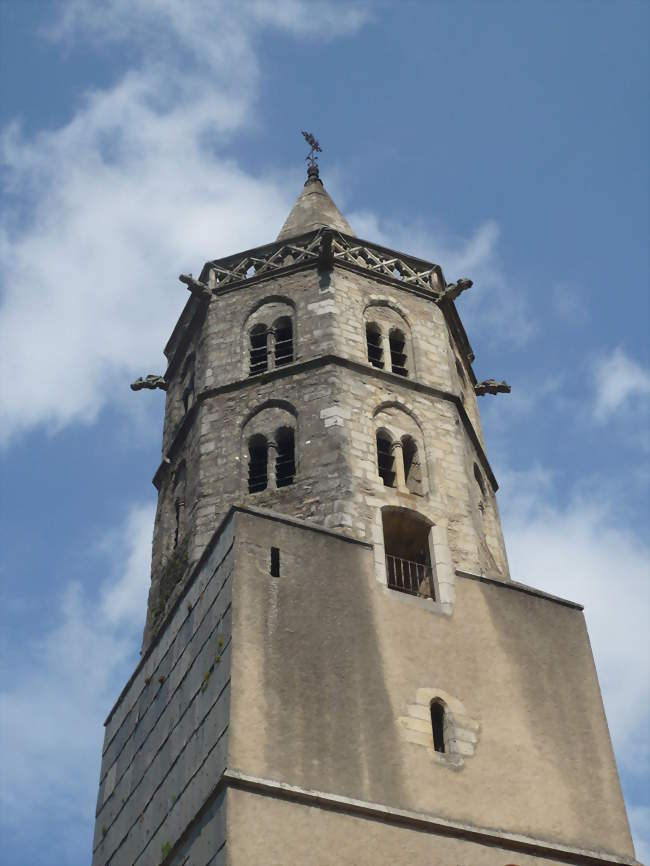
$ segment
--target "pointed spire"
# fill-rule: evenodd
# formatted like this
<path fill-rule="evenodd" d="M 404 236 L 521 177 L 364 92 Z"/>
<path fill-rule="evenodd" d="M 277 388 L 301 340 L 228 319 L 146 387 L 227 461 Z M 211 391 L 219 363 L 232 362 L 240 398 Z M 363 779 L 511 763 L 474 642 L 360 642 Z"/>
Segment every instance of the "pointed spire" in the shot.
<path fill-rule="evenodd" d="M 320 146 L 312 134 L 303 132 L 303 136 L 311 147 L 311 154 L 306 158 L 309 164 L 304 188 L 294 205 L 277 238 L 278 242 L 283 240 L 325 227 L 334 229 L 349 235 L 355 234 L 325 189 L 319 175 L 316 152 L 321 152 Z"/>

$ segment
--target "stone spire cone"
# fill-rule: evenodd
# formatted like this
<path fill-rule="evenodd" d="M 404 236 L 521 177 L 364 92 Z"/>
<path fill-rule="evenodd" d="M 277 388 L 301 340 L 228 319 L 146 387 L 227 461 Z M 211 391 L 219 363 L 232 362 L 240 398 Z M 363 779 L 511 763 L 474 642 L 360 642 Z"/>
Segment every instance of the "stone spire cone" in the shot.
<path fill-rule="evenodd" d="M 354 232 L 325 189 L 319 176 L 318 165 L 311 165 L 308 170 L 308 176 L 302 192 L 296 201 L 277 238 L 280 241 L 297 236 L 322 228 L 330 228 L 354 236 Z"/>

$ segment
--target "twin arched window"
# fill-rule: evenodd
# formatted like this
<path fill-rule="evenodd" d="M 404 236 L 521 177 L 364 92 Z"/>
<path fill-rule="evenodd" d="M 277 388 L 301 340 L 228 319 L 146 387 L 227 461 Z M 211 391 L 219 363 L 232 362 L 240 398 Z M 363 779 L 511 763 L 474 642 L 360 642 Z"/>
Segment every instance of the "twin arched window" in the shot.
<path fill-rule="evenodd" d="M 292 363 L 294 359 L 293 334 L 293 323 L 290 316 L 280 316 L 270 327 L 260 323 L 252 327 L 249 333 L 249 376 L 253 376 L 266 371 Z"/>
<path fill-rule="evenodd" d="M 366 340 L 368 360 L 372 365 L 380 369 L 388 368 L 394 373 L 406 377 L 408 376 L 408 358 L 406 348 L 406 336 L 402 330 L 394 327 L 389 330 L 386 338 L 379 324 L 369 321 L 366 325 Z"/>
<path fill-rule="evenodd" d="M 379 430 L 376 435 L 378 473 L 386 487 L 406 488 L 409 492 L 422 495 L 423 491 L 423 477 L 417 444 L 412 436 L 406 435 L 394 440 L 391 434 L 386 430 Z"/>
<path fill-rule="evenodd" d="M 260 492 L 269 488 L 281 488 L 293 484 L 296 472 L 295 457 L 295 435 L 292 427 L 279 427 L 271 439 L 262 434 L 257 434 L 248 439 L 248 493 Z"/>

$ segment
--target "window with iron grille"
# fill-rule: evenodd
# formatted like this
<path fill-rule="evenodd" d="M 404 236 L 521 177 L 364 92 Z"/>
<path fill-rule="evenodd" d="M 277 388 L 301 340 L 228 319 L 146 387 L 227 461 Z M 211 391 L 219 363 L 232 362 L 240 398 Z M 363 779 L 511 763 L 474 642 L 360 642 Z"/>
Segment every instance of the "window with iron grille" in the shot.
<path fill-rule="evenodd" d="M 394 457 L 392 451 L 392 441 L 386 433 L 379 432 L 376 437 L 377 451 L 378 473 L 386 487 L 394 487 L 396 478 L 394 463 Z"/>
<path fill-rule="evenodd" d="M 382 509 L 382 524 L 383 528 L 387 583 L 390 589 L 424 598 L 434 598 L 434 587 L 429 548 L 429 539 L 430 525 L 416 512 L 401 508 L 395 509 Z"/>
<path fill-rule="evenodd" d="M 293 344 L 293 328 L 291 319 L 288 317 L 282 317 L 276 321 L 274 325 L 275 345 L 275 366 L 278 367 L 292 363 L 294 359 Z"/>
<path fill-rule="evenodd" d="M 295 477 L 295 456 L 294 431 L 290 428 L 280 428 L 276 434 L 277 455 L 276 458 L 276 488 L 292 485 Z"/>
<path fill-rule="evenodd" d="M 406 340 L 404 335 L 400 330 L 392 329 L 389 335 L 389 341 L 391 357 L 391 366 L 392 372 L 405 377 L 408 376 L 406 348 Z"/>
<path fill-rule="evenodd" d="M 384 368 L 382 341 L 381 331 L 379 327 L 373 323 L 366 324 L 366 336 L 368 360 L 375 367 L 380 368 Z"/>
<path fill-rule="evenodd" d="M 249 336 L 250 344 L 249 355 L 250 353 L 249 375 L 252 376 L 264 372 L 268 369 L 267 344 L 267 330 L 265 325 L 256 325 L 251 330 Z"/>
<path fill-rule="evenodd" d="M 267 488 L 268 480 L 268 444 L 266 438 L 260 435 L 256 435 L 251 438 L 248 443 L 249 462 L 248 467 L 248 490 L 250 493 L 261 492 Z"/>

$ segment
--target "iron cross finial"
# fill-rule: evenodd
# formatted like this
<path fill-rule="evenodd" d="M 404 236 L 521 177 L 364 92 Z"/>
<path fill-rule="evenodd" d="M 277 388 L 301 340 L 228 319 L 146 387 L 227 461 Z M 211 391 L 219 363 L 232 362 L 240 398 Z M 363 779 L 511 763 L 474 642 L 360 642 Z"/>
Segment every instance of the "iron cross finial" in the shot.
<path fill-rule="evenodd" d="M 318 169 L 316 162 L 318 158 L 316 154 L 322 152 L 322 149 L 319 143 L 313 134 L 314 133 L 307 132 L 303 130 L 302 135 L 311 148 L 310 152 L 305 158 L 309 163 L 309 169 Z"/>

